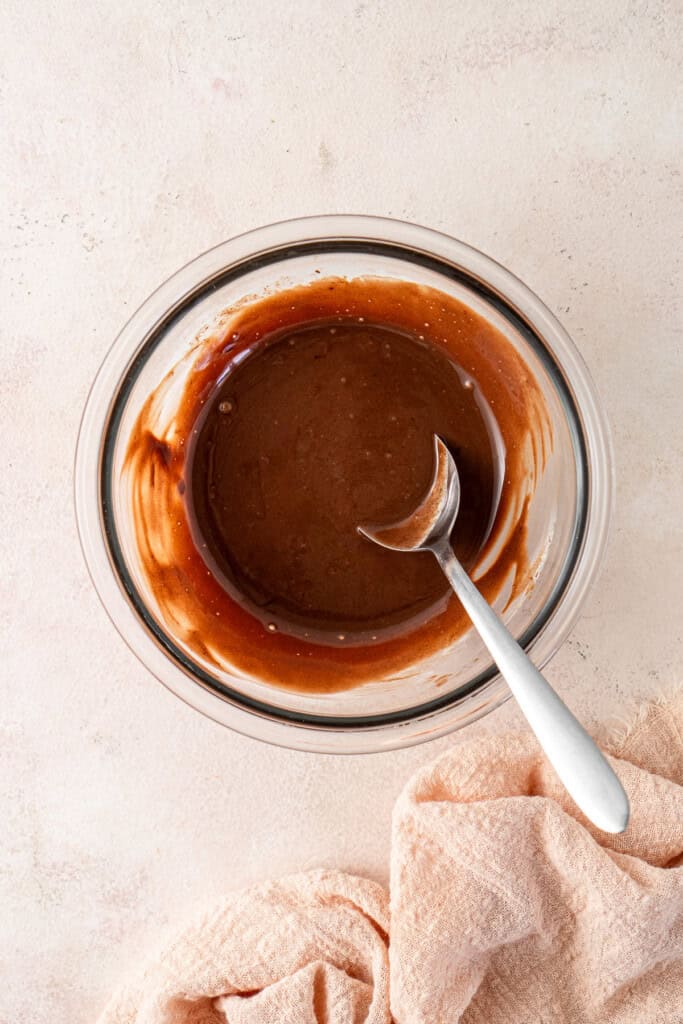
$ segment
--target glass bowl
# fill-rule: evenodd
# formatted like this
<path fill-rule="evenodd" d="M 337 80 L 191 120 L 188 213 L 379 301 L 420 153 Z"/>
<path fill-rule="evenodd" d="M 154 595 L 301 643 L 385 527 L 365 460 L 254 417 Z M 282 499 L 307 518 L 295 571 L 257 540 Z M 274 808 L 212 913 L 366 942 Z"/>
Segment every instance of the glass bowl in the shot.
<path fill-rule="evenodd" d="M 597 573 L 605 546 L 612 501 L 612 463 L 607 424 L 587 369 L 564 329 L 536 296 L 506 269 L 466 244 L 420 226 L 375 217 L 321 216 L 273 224 L 231 239 L 195 259 L 160 286 L 130 319 L 106 356 L 89 394 L 79 434 L 75 471 L 75 497 L 79 536 L 92 580 L 111 619 L 133 652 L 173 693 L 207 716 L 246 735 L 289 747 L 320 752 L 355 753 L 391 749 L 431 739 L 468 724 L 501 704 L 510 694 L 473 629 L 447 648 L 393 676 L 334 693 L 299 693 L 205 663 L 185 647 L 159 613 L 139 561 L 122 467 L 131 431 L 144 400 L 226 310 L 244 298 L 330 276 L 355 277 L 371 275 L 421 283 L 449 293 L 492 322 L 521 355 L 542 392 L 553 434 L 552 450 L 532 496 L 528 517 L 528 546 L 533 575 L 528 589 L 505 607 L 505 594 L 497 604 L 505 622 L 539 667 L 548 662 L 570 632 Z"/>

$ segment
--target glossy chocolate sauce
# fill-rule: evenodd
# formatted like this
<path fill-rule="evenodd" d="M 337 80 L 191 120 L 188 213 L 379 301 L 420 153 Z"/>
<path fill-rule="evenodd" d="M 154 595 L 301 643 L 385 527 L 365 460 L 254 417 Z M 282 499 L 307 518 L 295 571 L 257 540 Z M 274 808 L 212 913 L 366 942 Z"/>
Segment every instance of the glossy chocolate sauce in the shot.
<path fill-rule="evenodd" d="M 496 328 L 454 299 L 431 289 L 398 281 L 367 278 L 354 280 L 327 279 L 271 295 L 226 313 L 222 328 L 195 348 L 179 405 L 167 423 L 159 418 L 172 374 L 144 406 L 129 446 L 127 462 L 141 560 L 163 617 L 182 642 L 203 659 L 281 685 L 313 691 L 341 689 L 395 672 L 452 641 L 469 625 L 431 554 L 390 552 L 358 535 L 358 525 L 396 522 L 411 512 L 425 495 L 433 470 L 433 434 L 441 435 L 456 458 L 463 498 L 451 541 L 468 569 L 487 564 L 477 583 L 490 599 L 511 579 L 513 587 L 524 586 L 526 506 L 538 466 L 538 452 L 525 441 L 544 408 L 523 361 Z"/>
<path fill-rule="evenodd" d="M 462 510 L 453 539 L 464 564 L 472 564 L 492 524 L 496 494 L 495 421 L 467 376 L 434 344 L 389 327 L 343 322 L 286 330 L 249 355 L 215 391 L 192 453 L 190 514 L 195 543 L 205 544 L 206 563 L 234 594 L 270 626 L 332 643 L 407 623 L 444 600 L 449 588 L 433 556 L 423 553 L 399 554 L 379 548 L 358 534 L 359 524 L 392 522 L 410 513 L 428 487 L 433 468 L 433 433 L 445 439 L 457 459 L 462 484 Z"/>

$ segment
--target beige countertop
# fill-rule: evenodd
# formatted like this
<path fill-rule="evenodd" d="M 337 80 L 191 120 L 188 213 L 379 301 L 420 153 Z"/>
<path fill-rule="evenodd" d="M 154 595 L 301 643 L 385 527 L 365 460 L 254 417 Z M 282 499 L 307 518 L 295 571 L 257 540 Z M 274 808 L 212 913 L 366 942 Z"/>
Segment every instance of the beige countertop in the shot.
<path fill-rule="evenodd" d="M 112 988 L 168 928 L 229 888 L 300 868 L 330 864 L 386 881 L 391 806 L 411 770 L 458 738 L 396 753 L 342 759 L 273 749 L 226 731 L 171 697 L 131 655 L 108 621 L 89 582 L 77 542 L 70 489 L 78 419 L 93 375 L 122 323 L 157 284 L 197 253 L 236 233 L 281 218 L 321 212 L 375 213 L 417 221 L 464 239 L 504 263 L 530 285 L 561 319 L 587 359 L 607 407 L 616 450 L 617 508 L 606 566 L 574 633 L 547 671 L 560 693 L 584 718 L 611 715 L 681 679 L 683 459 L 681 442 L 680 183 L 681 151 L 672 97 L 679 79 L 682 24 L 674 3 L 416 4 L 405 2 L 198 3 L 10 3 L 0 39 L 1 396 L 0 557 L 0 944 L 2 1024 L 91 1021 Z M 500 730 L 520 720 L 510 704 L 473 728 Z"/>

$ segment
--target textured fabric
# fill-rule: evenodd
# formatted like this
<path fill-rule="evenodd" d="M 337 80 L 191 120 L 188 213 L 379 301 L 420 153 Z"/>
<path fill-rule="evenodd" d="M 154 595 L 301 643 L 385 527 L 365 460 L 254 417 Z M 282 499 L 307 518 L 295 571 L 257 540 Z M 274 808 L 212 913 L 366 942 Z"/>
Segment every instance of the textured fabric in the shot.
<path fill-rule="evenodd" d="M 412 778 L 395 807 L 391 857 L 391 944 L 388 948 L 388 897 L 378 885 L 337 872 L 311 872 L 230 895 L 222 906 L 181 934 L 105 1011 L 100 1024 L 386 1024 L 628 1024 L 683 1024 L 683 694 L 666 703 L 644 707 L 632 727 L 602 740 L 632 800 L 631 825 L 623 836 L 609 836 L 591 827 L 569 800 L 529 733 L 466 739 Z"/>
<path fill-rule="evenodd" d="M 101 1018 L 101 1024 L 262 1024 L 362 1024 L 384 1024 L 390 1020 L 387 936 L 388 926 L 388 897 L 379 885 L 338 872 L 313 871 L 230 894 L 220 907 L 198 920 L 148 965 L 140 979 L 117 995 Z"/>
<path fill-rule="evenodd" d="M 471 739 L 414 775 L 395 807 L 392 852 L 392 927 L 391 932 L 392 1008 L 398 1022 L 409 1024 L 461 1021 L 465 1024 L 675 1024 L 683 1023 L 683 867 L 676 867 L 683 854 L 683 700 L 680 696 L 666 706 L 650 705 L 621 742 L 603 743 L 631 799 L 631 823 L 623 836 L 610 836 L 592 827 L 574 806 L 529 733 Z"/>

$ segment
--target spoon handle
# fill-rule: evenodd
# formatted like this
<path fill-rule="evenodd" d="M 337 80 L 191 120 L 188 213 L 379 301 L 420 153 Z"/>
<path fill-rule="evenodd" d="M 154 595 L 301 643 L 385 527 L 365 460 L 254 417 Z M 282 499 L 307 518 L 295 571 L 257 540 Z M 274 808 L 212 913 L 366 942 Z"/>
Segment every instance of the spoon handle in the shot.
<path fill-rule="evenodd" d="M 626 829 L 629 817 L 629 802 L 623 787 L 602 752 L 531 661 L 478 590 L 447 544 L 432 550 L 450 583 L 519 704 L 547 757 L 572 798 L 590 821 L 605 832 L 620 833 Z"/>

